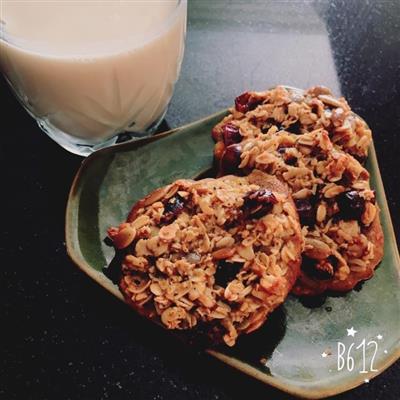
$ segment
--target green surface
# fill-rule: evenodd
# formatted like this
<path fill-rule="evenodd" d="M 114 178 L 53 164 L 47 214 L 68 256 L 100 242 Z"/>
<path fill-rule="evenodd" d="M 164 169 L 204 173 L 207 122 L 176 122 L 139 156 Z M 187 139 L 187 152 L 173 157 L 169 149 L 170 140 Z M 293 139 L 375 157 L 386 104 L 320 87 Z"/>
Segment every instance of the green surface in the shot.
<path fill-rule="evenodd" d="M 360 291 L 353 291 L 339 297 L 329 297 L 310 304 L 290 296 L 284 305 L 273 314 L 265 326 L 257 332 L 241 339 L 233 349 L 221 348 L 211 354 L 261 380 L 291 393 L 310 398 L 318 398 L 344 391 L 360 384 L 383 370 L 398 358 L 400 337 L 400 307 L 399 258 L 374 151 L 372 148 L 368 166 L 379 204 L 382 209 L 381 217 L 385 236 L 385 256 L 374 278 L 364 283 Z M 222 112 L 206 119 L 160 136 L 116 146 L 95 153 L 84 162 L 71 189 L 66 218 L 66 236 L 68 252 L 74 261 L 94 279 L 115 295 L 122 298 L 115 286 L 100 273 L 114 255 L 113 249 L 103 245 L 107 227 L 118 224 L 125 219 L 133 203 L 154 189 L 177 178 L 194 177 L 211 166 L 213 145 L 210 135 L 211 128 L 219 121 L 226 112 Z M 357 344 L 364 338 L 368 341 L 374 339 L 379 343 L 374 362 L 377 372 L 359 373 L 362 368 L 362 352 L 358 350 L 351 353 L 354 358 L 354 371 L 337 370 L 337 342 L 341 341 L 348 347 L 354 340 Z M 367 370 L 374 352 L 372 344 L 366 351 Z M 346 328 L 354 327 L 358 332 L 355 339 L 348 337 Z M 320 355 L 325 351 L 333 353 L 325 358 Z M 382 340 L 375 339 L 378 334 L 383 336 Z"/>

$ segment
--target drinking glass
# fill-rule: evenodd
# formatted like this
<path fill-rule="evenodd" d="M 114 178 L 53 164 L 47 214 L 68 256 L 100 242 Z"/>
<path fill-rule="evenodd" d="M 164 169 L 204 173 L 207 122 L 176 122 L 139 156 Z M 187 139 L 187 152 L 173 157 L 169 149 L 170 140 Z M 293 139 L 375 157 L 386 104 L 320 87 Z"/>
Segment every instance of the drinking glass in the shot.
<path fill-rule="evenodd" d="M 0 42 L 0 66 L 6 79 L 22 105 L 47 135 L 70 152 L 85 156 L 96 150 L 113 144 L 122 139 L 142 137 L 152 134 L 163 119 L 179 73 L 183 56 L 186 27 L 187 0 L 80 1 L 76 2 L 56 0 L 50 1 L 14 1 L 1 1 Z"/>

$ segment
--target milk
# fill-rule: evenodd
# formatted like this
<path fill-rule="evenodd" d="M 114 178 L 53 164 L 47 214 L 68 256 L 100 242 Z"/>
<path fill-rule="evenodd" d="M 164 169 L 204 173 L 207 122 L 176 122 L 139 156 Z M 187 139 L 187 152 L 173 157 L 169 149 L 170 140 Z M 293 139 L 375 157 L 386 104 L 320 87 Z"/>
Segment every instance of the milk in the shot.
<path fill-rule="evenodd" d="M 29 112 L 47 125 L 77 138 L 83 139 L 85 143 L 98 143 L 120 132 L 127 131 L 142 132 L 163 115 L 172 94 L 174 84 L 178 76 L 183 53 L 186 18 L 186 1 L 171 0 L 91 1 L 14 1 L 1 1 L 1 16 L 0 65 L 6 77 Z"/>

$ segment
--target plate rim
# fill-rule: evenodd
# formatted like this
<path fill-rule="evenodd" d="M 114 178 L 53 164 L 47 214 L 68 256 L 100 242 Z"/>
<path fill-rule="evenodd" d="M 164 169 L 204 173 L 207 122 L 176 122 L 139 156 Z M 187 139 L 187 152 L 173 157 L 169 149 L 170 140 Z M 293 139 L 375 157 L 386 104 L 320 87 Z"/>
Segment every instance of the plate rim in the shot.
<path fill-rule="evenodd" d="M 153 136 L 133 141 L 118 144 L 96 151 L 83 160 L 72 182 L 67 201 L 65 216 L 65 238 L 67 254 L 77 267 L 101 286 L 128 306 L 118 288 L 114 285 L 100 272 L 91 267 L 75 250 L 73 243 L 73 223 L 74 199 L 81 179 L 84 173 L 94 160 L 106 154 L 132 150 L 138 147 L 178 133 L 182 130 L 193 127 L 220 115 L 222 116 L 227 113 L 228 109 L 224 109 L 190 123 Z M 365 376 L 356 377 L 347 382 L 329 389 L 309 389 L 284 382 L 279 379 L 268 375 L 253 366 L 235 358 L 211 349 L 206 349 L 205 352 L 227 365 L 236 369 L 257 380 L 274 387 L 286 393 L 308 399 L 319 399 L 339 394 L 355 388 L 363 384 Z M 385 237 L 385 241 L 390 241 L 394 248 L 394 259 L 395 267 L 400 279 L 400 257 L 392 221 L 373 141 L 369 149 L 368 157 L 375 170 L 376 189 L 378 189 L 383 201 L 379 204 L 381 211 L 387 218 L 387 228 L 389 235 Z M 380 364 L 377 372 L 369 373 L 367 377 L 371 379 L 382 373 L 400 358 L 400 345 L 396 350 Z"/>

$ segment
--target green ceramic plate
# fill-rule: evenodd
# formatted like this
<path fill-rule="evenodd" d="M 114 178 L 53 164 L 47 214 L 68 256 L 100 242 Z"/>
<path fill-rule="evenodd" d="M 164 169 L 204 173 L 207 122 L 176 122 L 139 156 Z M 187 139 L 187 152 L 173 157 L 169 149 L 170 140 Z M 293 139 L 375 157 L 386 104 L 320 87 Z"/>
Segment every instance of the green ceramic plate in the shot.
<path fill-rule="evenodd" d="M 363 383 L 388 367 L 400 356 L 400 286 L 399 277 L 400 261 L 374 149 L 370 151 L 368 167 L 382 212 L 381 216 L 385 237 L 385 256 L 374 278 L 364 284 L 361 290 L 352 292 L 340 297 L 329 297 L 319 304 L 308 304 L 290 296 L 284 306 L 273 313 L 265 327 L 253 334 L 242 338 L 233 349 L 222 348 L 208 352 L 213 356 L 255 378 L 292 394 L 307 398 L 320 398 L 346 391 Z M 101 272 L 113 257 L 113 250 L 103 243 L 107 227 L 118 224 L 125 219 L 133 203 L 147 194 L 155 188 L 166 184 L 177 178 L 194 177 L 211 166 L 213 145 L 210 135 L 211 128 L 225 115 L 225 111 L 186 126 L 151 138 L 112 147 L 96 152 L 84 161 L 76 176 L 70 192 L 66 215 L 66 242 L 69 255 L 76 264 L 92 278 L 114 295 L 122 300 L 119 290 Z M 353 327 L 357 332 L 354 337 L 347 335 L 347 329 Z M 361 346 L 365 338 L 365 349 Z"/>

